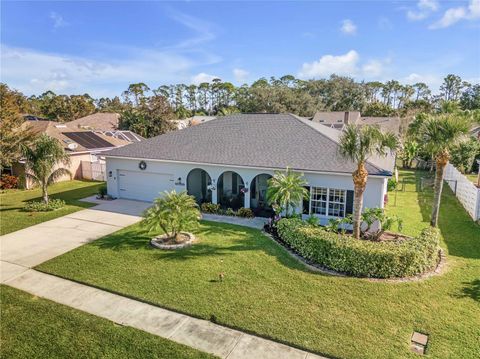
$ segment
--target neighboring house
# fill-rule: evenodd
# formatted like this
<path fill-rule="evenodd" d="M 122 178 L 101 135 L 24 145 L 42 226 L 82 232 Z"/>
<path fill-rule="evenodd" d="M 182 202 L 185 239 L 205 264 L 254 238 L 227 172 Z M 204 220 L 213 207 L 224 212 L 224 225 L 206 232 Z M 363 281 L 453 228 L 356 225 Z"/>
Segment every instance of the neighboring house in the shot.
<path fill-rule="evenodd" d="M 90 115 L 70 121 L 65 123 L 68 127 L 81 129 L 88 130 L 113 131 L 117 131 L 119 127 L 119 123 L 120 115 L 117 113 L 96 113 L 91 115 Z"/>
<path fill-rule="evenodd" d="M 204 116 L 197 115 L 181 120 L 177 120 L 177 128 L 179 129 L 183 129 L 192 126 L 207 122 L 217 118 L 216 116 Z"/>
<path fill-rule="evenodd" d="M 119 130 L 119 123 L 120 115 L 116 113 L 96 113 L 91 115 L 90 115 L 65 123 L 66 126 L 72 129 L 90 130 L 107 136 L 130 142 L 138 142 L 143 140 L 143 137 L 131 131 L 123 130 Z"/>
<path fill-rule="evenodd" d="M 113 197 L 147 201 L 151 201 L 165 190 L 187 191 L 196 198 L 198 203 L 209 202 L 218 203 L 226 208 L 251 207 L 258 216 L 272 211 L 266 201 L 267 180 L 278 170 L 284 170 L 288 167 L 304 174 L 311 197 L 303 203 L 303 214 L 316 214 L 325 219 L 329 217 L 342 217 L 352 212 L 353 198 L 352 173 L 357 166 L 338 155 L 338 143 L 341 132 L 323 125 L 288 114 L 238 114 L 227 116 L 179 131 L 174 131 L 106 153 L 108 193 Z M 374 158 L 366 164 L 369 177 L 364 199 L 364 207 L 383 207 L 387 188 L 387 179 L 391 177 L 394 165 L 393 155 L 386 158 Z"/>
<path fill-rule="evenodd" d="M 64 147 L 65 151 L 69 154 L 71 163 L 68 167 L 74 178 L 79 179 L 87 177 L 89 179 L 104 179 L 105 169 L 105 163 L 102 157 L 103 153 L 114 148 L 124 146 L 130 143 L 130 142 L 106 136 L 105 135 L 84 130 L 74 130 L 68 127 L 64 124 L 52 121 L 26 121 L 24 125 L 31 129 L 34 134 L 46 134 L 60 141 Z M 12 166 L 12 174 L 20 177 L 24 177 L 25 171 L 24 162 L 20 161 Z M 103 174 L 100 178 L 96 175 L 86 175 L 86 169 L 91 174 L 92 170 L 92 164 L 98 165 L 97 172 L 101 172 L 103 166 Z M 69 180 L 70 176 L 65 176 L 61 180 Z M 25 186 L 30 187 L 29 181 L 26 181 Z"/>
<path fill-rule="evenodd" d="M 359 111 L 338 111 L 334 112 L 317 112 L 313 118 L 312 121 L 334 128 L 338 130 L 342 130 L 346 124 L 355 124 L 360 126 L 367 125 L 378 125 L 381 130 L 387 132 L 392 132 L 396 134 L 400 133 L 401 118 L 395 117 L 378 117 L 362 116 Z"/>

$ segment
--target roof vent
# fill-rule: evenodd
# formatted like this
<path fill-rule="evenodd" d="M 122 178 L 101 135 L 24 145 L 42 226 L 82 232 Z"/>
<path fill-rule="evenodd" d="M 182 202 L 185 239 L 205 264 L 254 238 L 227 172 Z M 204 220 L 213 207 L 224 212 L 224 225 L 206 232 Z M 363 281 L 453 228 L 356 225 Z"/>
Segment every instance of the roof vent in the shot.
<path fill-rule="evenodd" d="M 76 143 L 71 142 L 73 143 L 69 143 L 67 147 L 69 148 L 67 149 L 74 150 L 78 147 L 78 144 Z"/>

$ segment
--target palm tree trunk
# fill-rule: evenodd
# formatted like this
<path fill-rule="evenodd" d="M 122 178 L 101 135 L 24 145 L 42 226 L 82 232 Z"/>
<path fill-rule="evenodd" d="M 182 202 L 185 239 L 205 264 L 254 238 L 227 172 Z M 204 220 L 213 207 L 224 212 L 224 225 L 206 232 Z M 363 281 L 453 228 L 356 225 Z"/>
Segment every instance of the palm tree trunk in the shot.
<path fill-rule="evenodd" d="M 443 179 L 446 166 L 448 162 L 449 156 L 448 152 L 445 152 L 438 155 L 436 159 L 436 167 L 434 189 L 434 200 L 431 219 L 431 226 L 437 227 L 438 223 L 439 212 L 443 187 Z"/>
<path fill-rule="evenodd" d="M 365 167 L 363 162 L 360 162 L 357 169 L 352 175 L 354 184 L 354 192 L 353 215 L 353 235 L 355 239 L 360 239 L 361 229 L 361 217 L 363 205 L 363 193 L 364 193 L 368 177 L 368 173 Z"/>
<path fill-rule="evenodd" d="M 43 184 L 42 185 L 42 196 L 44 203 L 48 204 L 49 200 L 47 189 L 47 185 Z"/>

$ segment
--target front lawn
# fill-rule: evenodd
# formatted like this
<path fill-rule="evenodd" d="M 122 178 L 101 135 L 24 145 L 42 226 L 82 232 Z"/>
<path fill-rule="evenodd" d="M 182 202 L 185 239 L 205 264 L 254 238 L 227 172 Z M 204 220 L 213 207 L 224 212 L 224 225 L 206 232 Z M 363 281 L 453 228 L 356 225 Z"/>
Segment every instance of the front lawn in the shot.
<path fill-rule="evenodd" d="M 1 343 L 2 341 L 0 357 L 5 358 L 161 358 L 169 359 L 174 358 L 215 358 L 212 356 L 173 342 L 130 327 L 119 326 L 107 320 L 43 299 L 31 295 L 25 292 L 6 286 L 0 286 L 0 292 L 2 316 L 0 323 Z"/>
<path fill-rule="evenodd" d="M 480 316 L 480 227 L 472 222 L 446 185 L 440 217 L 440 229 L 444 239 L 442 246 L 448 254 L 448 269 L 445 274 L 422 281 L 405 283 L 375 282 L 364 279 L 337 277 L 310 272 L 257 230 L 205 221 L 196 232 L 201 241 L 191 247 L 173 253 L 151 249 L 148 242 L 151 237 L 137 224 L 72 251 L 39 266 L 41 270 L 118 292 L 182 312 L 268 337 L 332 357 L 355 358 L 418 357 L 409 351 L 409 343 L 413 330 L 428 333 L 430 337 L 427 353 L 431 357 L 477 358 L 479 354 Z M 417 193 L 417 183 L 422 173 L 404 171 L 401 175 L 411 181 L 406 192 L 397 193 L 397 206 L 393 208 L 393 197 L 391 193 L 389 212 L 399 214 L 405 221 L 405 234 L 416 235 L 428 224 L 432 189 Z M 225 273 L 224 281 L 218 281 L 218 273 Z"/>
<path fill-rule="evenodd" d="M 43 222 L 75 212 L 79 210 L 93 206 L 94 204 L 78 201 L 81 199 L 96 194 L 103 182 L 83 181 L 74 180 L 57 183 L 49 187 L 48 192 L 51 198 L 56 198 L 64 200 L 67 205 L 61 209 L 49 212 L 40 212 L 30 213 L 21 211 L 27 202 L 33 200 L 41 200 L 41 190 L 37 188 L 30 190 L 7 190 L 0 194 L 1 219 L 0 232 L 0 236 L 12 232 Z"/>

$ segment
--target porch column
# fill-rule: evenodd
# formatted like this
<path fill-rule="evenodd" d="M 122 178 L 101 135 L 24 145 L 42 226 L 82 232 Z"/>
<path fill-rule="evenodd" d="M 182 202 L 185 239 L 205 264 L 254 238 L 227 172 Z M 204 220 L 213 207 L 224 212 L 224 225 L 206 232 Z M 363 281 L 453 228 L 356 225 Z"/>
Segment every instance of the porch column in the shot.
<path fill-rule="evenodd" d="M 250 188 L 250 180 L 249 180 L 245 182 L 245 186 L 248 190 L 248 192 L 244 193 L 244 205 L 242 205 L 246 208 L 250 208 L 250 195 L 251 197 Z"/>
<path fill-rule="evenodd" d="M 246 208 L 250 208 L 250 192 L 248 192 L 244 194 L 244 207 Z"/>
<path fill-rule="evenodd" d="M 213 204 L 217 204 L 217 189 L 215 185 L 215 189 L 212 189 L 212 202 Z"/>

